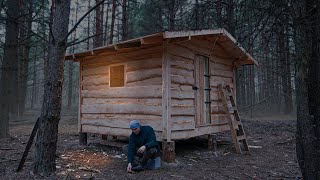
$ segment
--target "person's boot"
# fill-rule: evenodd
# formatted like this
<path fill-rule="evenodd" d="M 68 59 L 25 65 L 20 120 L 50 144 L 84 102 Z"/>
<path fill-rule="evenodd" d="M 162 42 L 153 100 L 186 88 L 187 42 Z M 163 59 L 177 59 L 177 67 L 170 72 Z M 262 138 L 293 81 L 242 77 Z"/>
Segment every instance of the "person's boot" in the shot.
<path fill-rule="evenodd" d="M 137 172 L 139 172 L 145 170 L 145 166 L 141 165 L 137 165 L 139 166 L 132 167 L 132 171 Z"/>

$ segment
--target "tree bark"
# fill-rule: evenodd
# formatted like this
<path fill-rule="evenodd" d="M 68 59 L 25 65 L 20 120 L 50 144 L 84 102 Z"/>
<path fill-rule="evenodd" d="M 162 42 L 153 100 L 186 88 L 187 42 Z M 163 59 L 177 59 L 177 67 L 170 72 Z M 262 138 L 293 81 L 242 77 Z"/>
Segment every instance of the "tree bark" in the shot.
<path fill-rule="evenodd" d="M 223 24 L 222 11 L 222 0 L 217 0 L 216 9 L 216 19 L 218 28 L 222 28 Z"/>
<path fill-rule="evenodd" d="M 87 25 L 87 37 L 90 37 L 90 23 L 91 19 L 90 16 L 91 18 L 90 14 L 88 14 Z M 90 48 L 90 38 L 88 38 L 87 41 L 87 50 L 91 49 Z M 91 0 L 88 0 L 88 12 L 91 8 L 90 3 L 91 5 Z"/>
<path fill-rule="evenodd" d="M 9 128 L 9 115 L 10 109 L 12 110 L 16 102 L 14 97 L 18 95 L 13 93 L 17 91 L 17 87 L 15 86 L 17 82 L 18 64 L 18 26 L 19 6 L 16 5 L 19 4 L 19 0 L 11 0 L 6 2 L 7 12 L 6 29 L 4 49 L 4 55 L 1 69 L 0 90 L 0 138 L 4 138 L 8 136 Z"/>
<path fill-rule="evenodd" d="M 115 18 L 116 4 L 116 0 L 113 0 L 112 7 L 112 17 L 111 21 L 110 34 L 109 44 L 112 44 L 113 42 L 114 32 Z"/>
<path fill-rule="evenodd" d="M 320 105 L 320 90 L 319 92 L 320 84 L 320 39 L 319 35 L 320 31 L 320 13 L 319 8 L 314 8 L 320 5 L 319 1 L 305 0 L 304 10 L 305 18 L 304 16 L 305 21 L 302 25 L 303 39 L 302 43 L 303 45 L 303 53 L 299 68 L 296 81 L 297 95 L 297 123 L 296 146 L 298 161 L 304 179 L 320 179 L 320 155 L 319 151 L 320 147 L 320 113 L 319 109 Z"/>
<path fill-rule="evenodd" d="M 127 7 L 127 0 L 123 0 L 122 3 L 123 1 L 122 6 L 122 40 L 127 40 L 128 38 L 128 22 Z"/>
<path fill-rule="evenodd" d="M 95 33 L 94 44 L 94 48 L 99 47 L 103 45 L 103 10 L 104 8 L 103 3 L 96 7 L 96 14 Z M 96 4 L 97 4 L 102 0 L 96 0 Z"/>
<path fill-rule="evenodd" d="M 19 82 L 18 80 L 19 87 L 18 92 L 19 90 L 19 96 L 18 94 L 19 102 L 18 115 L 20 115 L 24 113 L 25 107 L 25 101 L 27 89 L 28 68 L 29 60 L 30 45 L 31 41 L 32 21 L 32 12 L 33 12 L 32 8 L 32 3 L 29 1 L 25 1 L 22 7 L 22 11 L 20 12 L 24 12 L 25 16 L 23 18 L 23 24 L 20 28 L 20 38 L 22 41 L 18 44 L 20 45 L 19 70 Z"/>
<path fill-rule="evenodd" d="M 109 14 L 109 8 L 110 4 L 108 0 L 107 3 L 107 7 L 106 11 L 105 24 L 104 34 L 104 38 L 103 42 L 105 46 L 107 44 L 107 40 L 108 34 L 107 35 L 108 30 L 108 26 Z"/>
<path fill-rule="evenodd" d="M 35 145 L 36 147 L 36 151 L 34 161 L 34 172 L 38 174 L 46 175 L 50 174 L 56 170 L 55 162 L 58 134 L 58 125 L 60 118 L 62 99 L 63 72 L 64 70 L 64 57 L 67 45 L 66 41 L 66 37 L 68 33 L 68 28 L 70 9 L 70 0 L 58 0 L 60 1 L 55 1 L 54 8 L 52 8 L 52 24 L 50 32 L 50 37 L 48 51 L 48 59 L 46 68 L 47 74 L 45 79 L 43 104 L 41 109 L 40 124 Z"/>
<path fill-rule="evenodd" d="M 68 69 L 69 74 L 68 79 L 68 96 L 67 107 L 70 111 L 72 105 L 73 91 L 73 73 L 74 65 L 73 61 L 69 61 L 68 63 L 69 71 Z M 79 3 L 78 0 L 76 0 L 76 4 L 75 17 L 75 21 L 73 22 L 77 22 L 78 20 Z M 73 40 L 76 40 L 76 35 L 77 33 L 76 28 L 73 33 Z M 74 53 L 76 48 L 76 45 L 73 45 L 72 48 L 72 53 Z"/>
<path fill-rule="evenodd" d="M 175 14 L 176 16 L 175 7 L 175 0 L 169 0 L 168 8 L 169 12 L 169 29 L 170 31 L 174 31 L 175 29 Z"/>

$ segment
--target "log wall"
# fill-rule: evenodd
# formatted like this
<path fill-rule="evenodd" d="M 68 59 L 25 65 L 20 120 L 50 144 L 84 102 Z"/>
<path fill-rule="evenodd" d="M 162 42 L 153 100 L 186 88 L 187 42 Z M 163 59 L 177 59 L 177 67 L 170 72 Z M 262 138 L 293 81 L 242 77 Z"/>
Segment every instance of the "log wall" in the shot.
<path fill-rule="evenodd" d="M 151 126 L 155 129 L 158 140 L 162 140 L 163 120 L 162 116 L 164 112 L 163 108 L 162 63 L 163 49 L 160 45 L 152 48 L 137 50 L 130 52 L 108 55 L 87 59 L 81 63 L 81 67 L 80 126 L 81 131 L 84 132 L 122 136 L 130 136 L 131 130 L 127 127 L 132 119 L 139 119 L 142 124 Z M 217 86 L 220 84 L 229 84 L 234 88 L 234 70 L 232 61 L 224 51 L 218 45 L 212 49 L 212 45 L 203 40 L 194 40 L 180 43 L 170 44 L 166 51 L 166 55 L 170 60 L 170 101 L 171 105 L 169 122 L 171 139 L 182 139 L 229 130 L 227 116 L 224 112 L 222 101 L 220 99 Z M 196 105 L 196 96 L 195 92 L 192 88 L 195 82 L 195 57 L 197 54 L 209 57 L 210 63 L 209 62 L 210 69 L 211 123 L 200 126 L 196 125 L 197 108 Z M 109 88 L 109 66 L 117 64 L 125 64 L 125 86 Z"/>
<path fill-rule="evenodd" d="M 217 86 L 220 84 L 229 84 L 232 88 L 234 85 L 234 70 L 232 61 L 224 51 L 218 45 L 212 49 L 212 44 L 210 45 L 207 41 L 199 40 L 192 40 L 185 42 L 171 45 L 168 52 L 171 59 L 171 77 L 172 100 L 171 123 L 173 127 L 175 127 L 171 134 L 171 139 L 183 139 L 208 134 L 229 130 L 228 120 L 228 116 L 225 114 L 223 105 L 219 95 Z M 195 65 L 194 62 L 196 54 L 209 57 L 210 63 L 210 85 L 211 89 L 210 93 L 211 107 L 211 123 L 202 126 L 198 126 L 195 124 L 196 120 L 196 108 L 195 106 L 196 102 L 195 91 L 191 88 L 195 81 L 194 76 Z"/>
<path fill-rule="evenodd" d="M 194 53 L 188 49 L 184 47 L 175 44 L 173 45 L 169 45 L 168 52 L 168 58 L 170 59 L 171 77 L 171 116 L 170 123 L 172 128 L 171 131 L 191 130 L 195 129 L 195 118 L 196 114 L 195 101 L 195 93 L 192 87 L 194 83 Z M 175 137 L 172 135 L 173 139 Z"/>
<path fill-rule="evenodd" d="M 157 132 L 157 136 L 162 130 L 162 66 L 162 47 L 153 47 L 153 48 L 137 50 L 132 52 L 120 53 L 116 55 L 100 56 L 81 62 L 81 104 L 80 111 L 81 131 L 84 132 L 122 136 L 126 136 L 130 135 L 131 131 L 128 127 L 131 120 L 136 119 L 140 120 L 143 125 L 151 125 Z M 110 65 L 125 64 L 125 87 L 109 87 L 109 73 Z"/>

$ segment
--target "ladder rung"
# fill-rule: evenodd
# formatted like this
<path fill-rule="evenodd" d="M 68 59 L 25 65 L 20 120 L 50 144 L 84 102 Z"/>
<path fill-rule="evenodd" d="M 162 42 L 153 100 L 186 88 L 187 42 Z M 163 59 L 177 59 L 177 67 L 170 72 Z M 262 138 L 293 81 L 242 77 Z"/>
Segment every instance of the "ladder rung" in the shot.
<path fill-rule="evenodd" d="M 237 138 L 238 142 L 239 140 L 243 140 L 247 138 L 246 137 L 245 135 L 240 135 L 242 136 L 237 136 Z"/>

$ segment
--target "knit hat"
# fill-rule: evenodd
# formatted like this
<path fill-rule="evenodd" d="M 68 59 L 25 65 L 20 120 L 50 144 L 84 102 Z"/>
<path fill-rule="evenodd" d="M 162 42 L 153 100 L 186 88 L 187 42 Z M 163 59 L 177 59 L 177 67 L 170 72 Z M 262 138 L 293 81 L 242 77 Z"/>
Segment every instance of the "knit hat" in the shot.
<path fill-rule="evenodd" d="M 140 128 L 140 122 L 138 120 L 134 120 L 130 122 L 130 129 Z"/>

